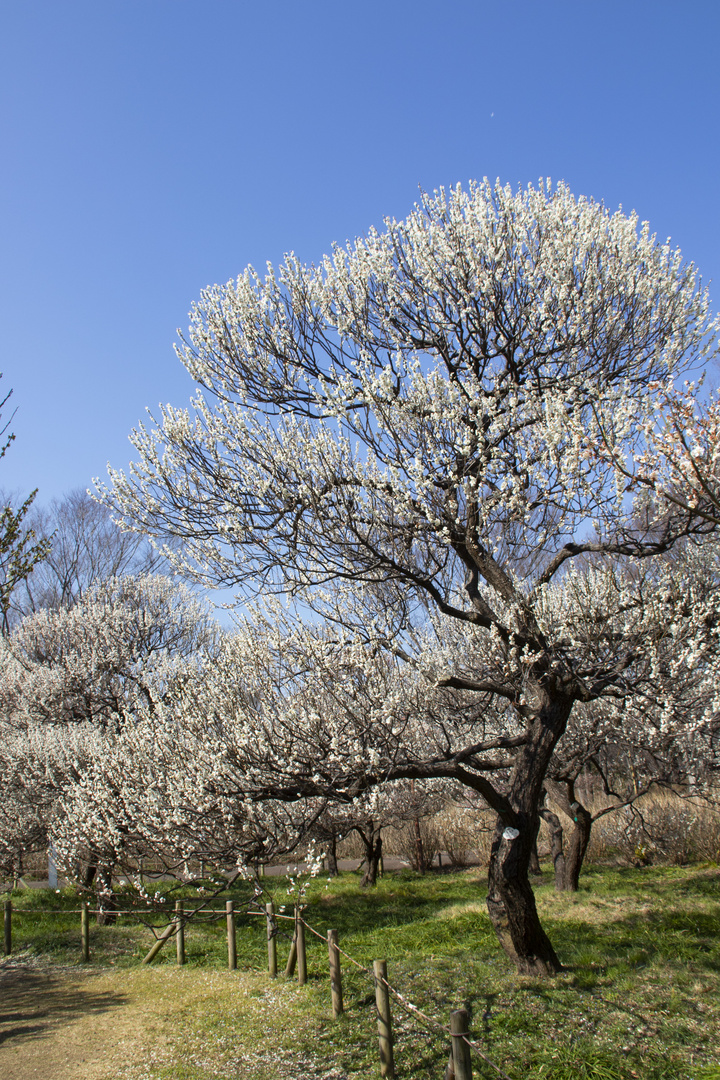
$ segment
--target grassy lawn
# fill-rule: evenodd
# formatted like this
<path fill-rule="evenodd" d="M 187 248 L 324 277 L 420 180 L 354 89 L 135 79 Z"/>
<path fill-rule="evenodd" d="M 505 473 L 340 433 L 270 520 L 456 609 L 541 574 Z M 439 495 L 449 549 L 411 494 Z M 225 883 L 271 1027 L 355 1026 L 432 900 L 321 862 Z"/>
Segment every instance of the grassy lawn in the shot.
<path fill-rule="evenodd" d="M 418 876 L 408 871 L 388 874 L 373 891 L 360 889 L 356 874 L 312 884 L 305 919 L 323 935 L 332 926 L 339 931 L 341 947 L 366 967 L 376 958 L 387 959 L 389 982 L 426 1014 L 445 1027 L 452 1009 L 464 1006 L 470 1010 L 472 1035 L 485 1055 L 513 1080 L 720 1080 L 720 869 L 709 866 L 630 869 L 587 868 L 578 894 L 555 894 L 547 871 L 536 892 L 543 921 L 567 970 L 551 981 L 517 976 L 498 948 L 484 907 L 484 884 L 478 871 Z M 174 967 L 174 945 L 170 942 L 151 969 L 138 967 L 153 938 L 148 930 L 133 923 L 91 928 L 92 965 L 116 972 L 134 995 L 156 1002 L 161 985 L 167 1023 L 161 1050 L 116 1074 L 118 1080 L 241 1080 L 374 1078 L 379 1076 L 372 979 L 342 958 L 346 1015 L 335 1022 L 330 1007 L 326 944 L 308 935 L 309 983 L 303 988 L 281 976 L 273 982 L 265 975 L 267 957 L 264 920 L 243 915 L 238 917 L 238 973 L 226 972 L 225 917 L 188 926 L 185 969 Z M 75 898 L 42 891 L 13 893 L 13 949 L 66 965 L 79 963 L 79 916 L 31 914 L 31 908 L 78 906 Z M 442 1078 L 449 1051 L 447 1037 L 392 1001 L 396 1066 L 400 1080 Z M 265 879 L 277 906 L 288 900 L 282 879 Z M 474 1055 L 474 1076 L 484 1080 L 501 1074 Z M 283 969 L 289 942 L 283 935 L 277 948 Z M 233 895 L 238 907 L 248 898 L 239 888 Z"/>

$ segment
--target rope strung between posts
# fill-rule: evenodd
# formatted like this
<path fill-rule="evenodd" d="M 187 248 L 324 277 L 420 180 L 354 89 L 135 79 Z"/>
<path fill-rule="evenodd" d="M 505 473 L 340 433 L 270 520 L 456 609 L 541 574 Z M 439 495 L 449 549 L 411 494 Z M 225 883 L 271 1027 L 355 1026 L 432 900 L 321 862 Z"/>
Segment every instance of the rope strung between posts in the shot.
<path fill-rule="evenodd" d="M 406 1010 L 422 1019 L 426 1024 L 440 1032 L 447 1037 L 451 1037 L 450 1029 L 435 1019 L 426 1014 L 411 1002 L 385 979 L 381 978 L 380 980 Z M 480 1050 L 476 1043 L 467 1037 L 468 1033 L 462 1033 L 463 1041 L 505 1080 L 510 1080 L 509 1076 Z M 358 969 L 366 973 L 375 981 L 376 977 L 374 972 L 356 960 L 336 943 L 335 948 Z M 327 941 L 326 937 L 316 930 L 301 917 L 300 922 L 313 934 L 323 942 Z"/>
<path fill-rule="evenodd" d="M 277 924 L 277 919 L 282 919 L 294 922 L 294 916 L 290 916 L 274 912 L 272 917 L 274 925 L 270 936 L 273 938 L 281 937 L 294 940 L 294 934 L 292 934 L 280 929 Z M 249 910 L 244 913 L 249 916 L 256 916 L 265 919 L 269 919 L 266 911 L 251 911 Z"/>

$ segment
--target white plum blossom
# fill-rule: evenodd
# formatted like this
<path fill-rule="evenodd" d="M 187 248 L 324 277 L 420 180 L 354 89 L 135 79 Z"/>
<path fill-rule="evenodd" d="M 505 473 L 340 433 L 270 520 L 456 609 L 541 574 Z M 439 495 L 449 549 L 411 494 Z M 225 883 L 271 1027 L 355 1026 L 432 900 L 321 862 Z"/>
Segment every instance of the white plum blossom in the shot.
<path fill-rule="evenodd" d="M 404 221 L 393 220 L 309 267 L 293 255 L 262 277 L 249 267 L 237 280 L 204 290 L 178 353 L 199 388 L 188 410 L 167 405 L 132 435 L 138 458 L 127 474 L 113 470 L 100 495 L 124 525 L 149 533 L 179 570 L 206 583 L 243 588 L 252 595 L 285 594 L 321 613 L 353 642 L 389 650 L 423 668 L 424 619 L 444 619 L 445 670 L 437 673 L 446 689 L 478 694 L 493 716 L 511 715 L 518 743 L 504 792 L 485 789 L 499 817 L 490 868 L 489 911 L 502 944 L 524 972 L 556 972 L 559 961 L 539 923 L 527 873 L 546 771 L 576 703 L 626 693 L 630 668 L 653 664 L 653 639 L 642 632 L 645 608 L 636 604 L 626 620 L 613 612 L 618 638 L 600 634 L 589 614 L 567 627 L 548 615 L 548 589 L 574 590 L 580 562 L 606 581 L 615 572 L 629 581 L 634 568 L 715 527 L 694 508 L 656 497 L 635 468 L 658 424 L 658 390 L 716 356 L 716 324 L 695 268 L 636 219 L 544 182 L 519 191 L 485 182 L 427 196 Z M 348 787 L 379 770 L 353 732 L 347 750 Z M 453 626 L 476 636 L 477 665 L 452 650 Z M 511 847 L 499 843 L 506 827 L 520 830 Z"/>

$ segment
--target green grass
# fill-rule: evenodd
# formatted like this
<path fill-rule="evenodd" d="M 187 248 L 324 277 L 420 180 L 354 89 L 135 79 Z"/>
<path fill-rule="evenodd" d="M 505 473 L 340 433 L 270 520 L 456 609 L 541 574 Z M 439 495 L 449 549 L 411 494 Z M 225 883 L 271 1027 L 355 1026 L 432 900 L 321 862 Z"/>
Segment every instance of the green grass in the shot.
<path fill-rule="evenodd" d="M 360 889 L 356 874 L 312 885 L 306 918 L 323 936 L 330 926 L 339 930 L 341 947 L 368 968 L 376 957 L 387 959 L 389 980 L 402 994 L 444 1027 L 453 1008 L 469 1008 L 473 1036 L 485 1055 L 514 1080 L 720 1080 L 720 870 L 708 867 L 617 869 L 589 867 L 576 894 L 555 894 L 548 872 L 536 892 L 543 922 L 567 970 L 553 980 L 519 977 L 499 949 L 484 908 L 485 886 L 477 872 L 417 876 L 408 871 L 387 875 L 374 890 Z M 174 948 L 170 943 L 157 961 L 184 994 L 179 1025 L 184 1035 L 165 1060 L 122 1075 L 152 1080 L 262 1080 L 279 1077 L 377 1078 L 373 980 L 342 958 L 346 1015 L 334 1022 L 330 1009 L 326 945 L 313 937 L 308 938 L 309 982 L 302 990 L 282 977 L 274 983 L 262 974 L 267 958 L 264 922 L 261 918 L 238 915 L 238 974 L 226 973 L 225 919 L 189 925 L 186 937 L 188 970 L 173 972 Z M 78 906 L 73 896 L 24 891 L 12 894 L 14 946 L 64 964 L 78 963 L 79 917 L 31 914 L 32 908 Z M 398 1078 L 441 1078 L 448 1055 L 447 1037 L 392 1002 Z M 93 964 L 135 969 L 153 940 L 147 929 L 121 923 L 91 930 Z M 282 878 L 265 880 L 277 907 L 289 901 Z M 475 1078 L 498 1077 L 493 1067 L 474 1057 Z M 278 942 L 282 969 L 289 942 L 283 935 Z M 238 888 L 233 894 L 239 908 L 249 895 Z"/>

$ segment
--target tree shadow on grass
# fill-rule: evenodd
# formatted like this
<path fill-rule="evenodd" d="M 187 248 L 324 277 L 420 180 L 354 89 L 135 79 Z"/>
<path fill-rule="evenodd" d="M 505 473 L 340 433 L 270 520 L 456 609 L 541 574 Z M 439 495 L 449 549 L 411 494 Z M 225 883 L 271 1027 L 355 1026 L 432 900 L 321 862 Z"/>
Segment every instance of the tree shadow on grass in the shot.
<path fill-rule="evenodd" d="M 77 984 L 77 977 L 73 976 L 70 986 L 66 976 L 60 976 L 45 970 L 18 965 L 0 968 L 0 1047 L 11 1042 L 16 1044 L 45 1036 L 53 1029 L 87 1015 L 98 1016 L 128 1003 L 126 995 L 108 991 L 97 991 L 90 984 L 87 988 Z"/>
<path fill-rule="evenodd" d="M 383 928 L 400 927 L 434 917 L 449 905 L 474 901 L 484 902 L 486 891 L 485 881 L 470 877 L 465 881 L 431 873 L 420 876 L 411 871 L 401 870 L 387 874 L 374 888 L 360 888 L 359 883 L 344 881 L 338 894 L 331 892 L 308 905 L 308 913 L 319 928 L 334 927 L 341 933 L 361 934 Z"/>
<path fill-rule="evenodd" d="M 625 965 L 629 968 L 645 966 L 652 962 L 660 962 L 671 966 L 693 964 L 696 968 L 720 973 L 720 905 L 714 911 L 692 911 L 670 907 L 666 909 L 634 914 L 598 923 L 582 920 L 546 918 L 545 923 L 552 941 L 562 956 L 566 957 L 569 970 L 574 970 L 575 962 L 592 954 L 600 966 Z"/>

